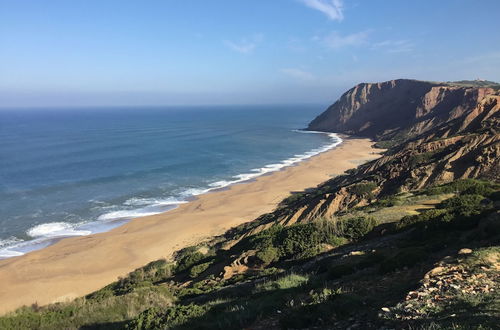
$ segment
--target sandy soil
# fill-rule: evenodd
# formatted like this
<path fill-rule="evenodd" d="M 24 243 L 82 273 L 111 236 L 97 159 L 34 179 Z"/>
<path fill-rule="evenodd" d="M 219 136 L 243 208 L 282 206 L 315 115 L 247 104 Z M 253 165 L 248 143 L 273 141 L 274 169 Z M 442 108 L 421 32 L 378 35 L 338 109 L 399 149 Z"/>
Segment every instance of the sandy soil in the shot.
<path fill-rule="evenodd" d="M 272 211 L 280 201 L 293 191 L 300 191 L 312 187 L 361 163 L 379 157 L 378 150 L 372 148 L 372 143 L 366 139 L 347 138 L 339 147 L 316 156 L 284 170 L 260 177 L 251 182 L 234 185 L 228 189 L 204 194 L 197 199 L 168 212 L 152 216 L 137 218 L 122 226 L 105 233 L 64 239 L 49 247 L 29 253 L 23 256 L 0 260 L 0 313 L 11 311 L 18 307 L 35 303 L 41 305 L 70 299 L 90 293 L 114 281 L 119 277 L 151 261 L 171 256 L 174 251 L 193 244 L 209 237 L 224 233 L 227 229 L 252 220 L 264 213 Z"/>

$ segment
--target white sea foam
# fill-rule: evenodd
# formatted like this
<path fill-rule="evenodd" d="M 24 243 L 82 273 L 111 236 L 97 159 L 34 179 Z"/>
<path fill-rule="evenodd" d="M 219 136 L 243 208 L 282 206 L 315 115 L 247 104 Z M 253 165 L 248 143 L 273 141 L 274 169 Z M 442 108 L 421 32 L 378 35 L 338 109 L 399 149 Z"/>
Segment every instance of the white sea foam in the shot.
<path fill-rule="evenodd" d="M 22 240 L 21 240 L 16 237 L 11 236 L 11 237 L 4 239 L 0 239 L 0 248 L 7 246 L 11 246 L 15 244 L 24 241 Z"/>
<path fill-rule="evenodd" d="M 108 220 L 112 220 L 130 218 L 128 219 L 135 218 L 145 216 L 154 215 L 162 212 L 157 211 L 145 211 L 141 209 L 137 209 L 133 210 L 123 210 L 106 213 L 98 217 L 98 220 L 104 221 Z"/>
<path fill-rule="evenodd" d="M 24 253 L 16 251 L 15 251 L 8 249 L 0 249 L 0 259 L 9 258 L 23 255 Z"/>
<path fill-rule="evenodd" d="M 124 205 L 131 206 L 152 206 L 150 205 L 157 206 L 177 205 L 180 204 L 185 203 L 188 201 L 171 198 L 167 198 L 163 199 L 157 198 L 138 198 L 134 197 L 124 202 Z"/>
<path fill-rule="evenodd" d="M 75 224 L 72 224 L 64 222 L 53 222 L 51 223 L 46 223 L 34 226 L 27 231 L 27 235 L 34 238 L 45 237 L 49 238 L 71 236 L 82 236 L 87 235 L 91 233 L 91 231 L 85 230 L 79 230 L 75 229 Z"/>
<path fill-rule="evenodd" d="M 83 230 L 77 228 L 82 224 L 72 224 L 64 222 L 54 222 L 50 223 L 46 223 L 37 225 L 27 230 L 26 234 L 33 239 L 27 241 L 16 238 L 11 238 L 0 242 L 0 254 L 0 259 L 20 256 L 27 252 L 48 246 L 52 240 L 59 238 L 77 236 L 83 236 L 91 234 L 92 230 Z"/>
<path fill-rule="evenodd" d="M 293 130 L 296 132 L 310 134 L 326 134 L 331 138 L 332 142 L 304 153 L 295 155 L 278 163 L 269 164 L 259 168 L 252 169 L 250 173 L 244 173 L 233 176 L 232 180 L 222 180 L 214 182 L 208 185 L 212 188 L 204 190 L 200 190 L 204 193 L 216 189 L 220 189 L 235 184 L 254 179 L 264 174 L 278 171 L 288 166 L 290 166 L 334 148 L 342 143 L 342 139 L 335 133 L 328 133 L 316 131 L 311 131 Z"/>

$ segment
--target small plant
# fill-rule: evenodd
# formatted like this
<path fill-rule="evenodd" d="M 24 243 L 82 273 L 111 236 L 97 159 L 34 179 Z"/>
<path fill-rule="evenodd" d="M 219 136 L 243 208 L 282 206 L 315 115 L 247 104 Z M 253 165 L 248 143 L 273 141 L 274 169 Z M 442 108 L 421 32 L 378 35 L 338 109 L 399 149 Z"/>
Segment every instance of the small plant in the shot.
<path fill-rule="evenodd" d="M 205 257 L 201 252 L 195 251 L 186 254 L 180 258 L 177 263 L 176 269 L 175 269 L 177 274 L 178 273 L 184 271 L 188 269 L 192 266 L 198 263 L 204 259 Z"/>
<path fill-rule="evenodd" d="M 256 253 L 256 257 L 265 265 L 267 265 L 279 259 L 279 250 L 274 247 L 270 246 L 263 249 L 264 250 L 260 250 Z"/>
<path fill-rule="evenodd" d="M 257 291 L 260 292 L 267 291 L 271 291 L 279 289 L 286 289 L 295 288 L 303 285 L 307 283 L 310 277 L 294 273 L 281 277 L 276 280 L 266 282 L 257 286 Z"/>
<path fill-rule="evenodd" d="M 350 191 L 355 194 L 359 196 L 361 196 L 365 198 L 371 199 L 374 197 L 373 192 L 377 187 L 377 184 L 374 182 L 367 182 L 365 183 L 359 183 L 354 185 L 350 187 Z"/>
<path fill-rule="evenodd" d="M 366 217 L 362 216 L 360 217 L 356 217 L 341 221 L 337 222 L 338 232 L 339 230 L 340 235 L 346 238 L 355 240 L 359 239 L 367 234 L 372 231 L 376 224 L 376 220 L 372 217 Z"/>
<path fill-rule="evenodd" d="M 196 265 L 192 266 L 189 272 L 189 276 L 192 278 L 196 278 L 197 277 L 206 270 L 207 270 L 212 263 L 213 262 L 206 262 Z"/>

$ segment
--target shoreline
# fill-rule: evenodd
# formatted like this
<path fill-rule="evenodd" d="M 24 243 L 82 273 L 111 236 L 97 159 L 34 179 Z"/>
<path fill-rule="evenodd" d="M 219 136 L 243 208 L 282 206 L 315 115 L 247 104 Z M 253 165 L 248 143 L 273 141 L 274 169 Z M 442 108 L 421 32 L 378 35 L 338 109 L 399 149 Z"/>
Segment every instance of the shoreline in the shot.
<path fill-rule="evenodd" d="M 0 260 L 16 257 L 51 246 L 61 240 L 67 238 L 85 236 L 107 232 L 123 225 L 136 218 L 160 214 L 171 211 L 186 203 L 195 200 L 198 196 L 227 189 L 233 185 L 252 182 L 257 178 L 281 171 L 336 147 L 344 141 L 338 133 L 300 130 L 293 131 L 303 134 L 321 134 L 330 137 L 330 142 L 300 154 L 272 163 L 238 174 L 226 179 L 212 182 L 202 188 L 186 188 L 190 193 L 184 196 L 171 196 L 167 198 L 158 198 L 156 204 L 146 204 L 134 209 L 128 209 L 116 210 L 99 215 L 96 219 L 75 224 L 62 221 L 58 222 L 49 222 L 38 224 L 27 230 L 27 235 L 33 237 L 28 240 L 14 240 L 12 245 L 1 246 L 0 251 Z M 33 235 L 32 231 L 38 234 Z"/>
<path fill-rule="evenodd" d="M 40 305 L 71 299 L 93 292 L 151 261 L 170 257 L 173 252 L 182 248 L 223 233 L 234 226 L 253 220 L 262 214 L 272 211 L 280 201 L 294 191 L 299 191 L 316 186 L 334 176 L 367 161 L 378 158 L 381 150 L 373 148 L 371 140 L 340 136 L 344 141 L 338 146 L 276 171 L 268 173 L 196 196 L 196 199 L 167 212 L 133 219 L 126 223 L 109 231 L 101 233 L 62 239 L 52 245 L 21 256 L 0 260 L 0 313 L 4 314 L 21 306 L 36 303 Z"/>

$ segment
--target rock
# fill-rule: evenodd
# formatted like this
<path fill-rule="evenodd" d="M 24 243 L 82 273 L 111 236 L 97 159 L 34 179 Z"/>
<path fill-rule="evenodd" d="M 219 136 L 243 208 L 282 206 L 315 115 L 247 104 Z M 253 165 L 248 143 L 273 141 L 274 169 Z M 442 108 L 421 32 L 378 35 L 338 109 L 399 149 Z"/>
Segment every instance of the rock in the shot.
<path fill-rule="evenodd" d="M 427 82 L 404 79 L 399 79 L 380 83 L 362 83 L 349 90 L 336 102 L 309 124 L 308 130 L 335 132 L 373 138 L 379 141 L 386 141 L 388 145 L 396 141 L 400 144 L 396 152 L 387 154 L 369 163 L 357 174 L 346 176 L 337 176 L 328 182 L 328 191 L 314 198 L 302 199 L 284 211 L 276 211 L 275 215 L 279 223 L 288 224 L 313 221 L 320 217 L 329 217 L 337 212 L 367 204 L 369 197 L 357 194 L 355 188 L 362 178 L 371 177 L 376 187 L 369 193 L 376 198 L 379 192 L 395 186 L 402 191 L 409 191 L 464 178 L 492 177 L 497 178 L 500 173 L 500 135 L 496 129 L 500 124 L 500 95 L 491 88 L 459 87 L 448 84 Z M 419 160 L 428 158 L 439 152 L 439 157 L 429 162 Z"/>
<path fill-rule="evenodd" d="M 428 272 L 426 275 L 429 274 L 429 278 L 430 277 L 443 273 L 446 269 L 445 267 L 439 266 L 435 268 Z"/>
<path fill-rule="evenodd" d="M 385 312 L 390 312 L 390 309 L 387 307 L 382 307 L 381 310 Z"/>
<path fill-rule="evenodd" d="M 467 248 L 463 248 L 459 250 L 458 253 L 460 255 L 465 255 L 470 254 L 474 251 L 471 249 Z"/>

